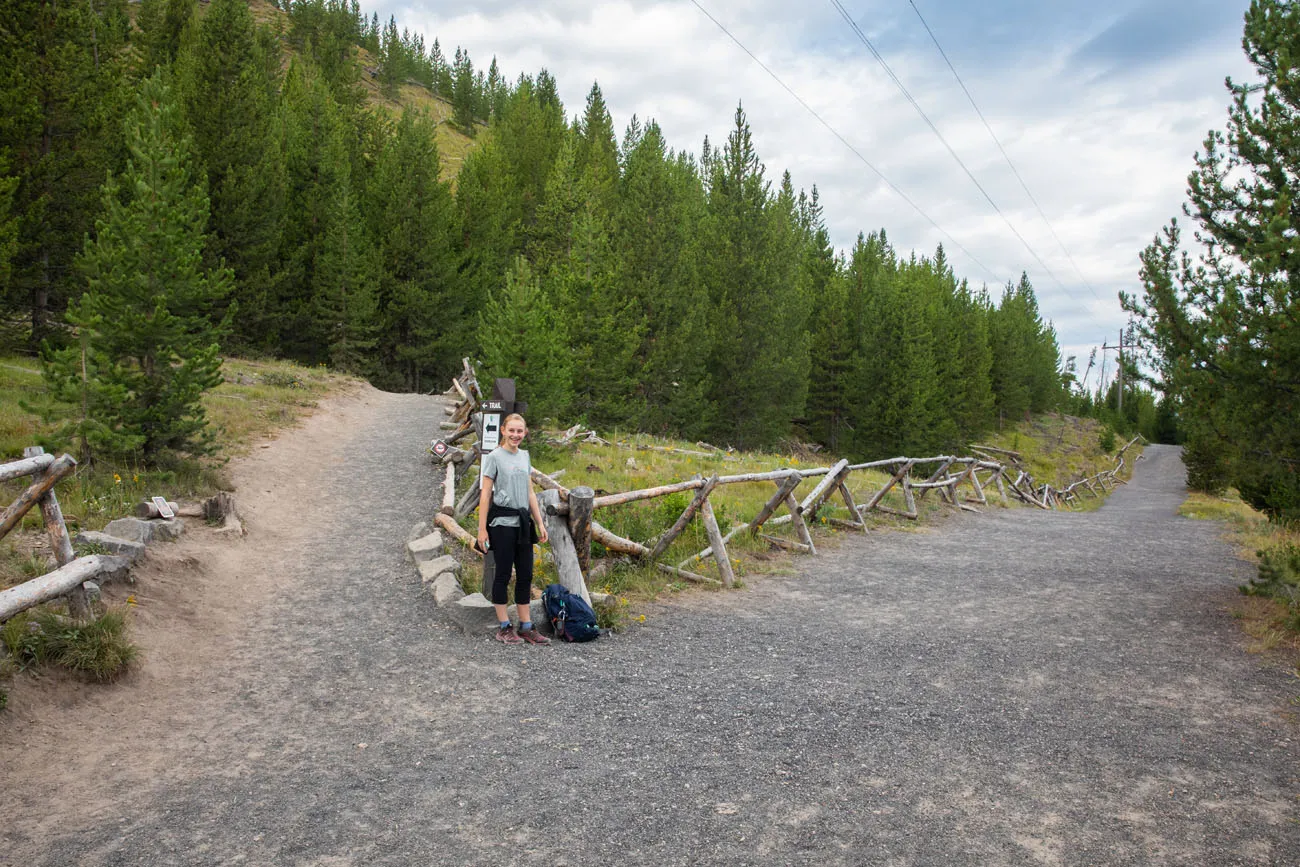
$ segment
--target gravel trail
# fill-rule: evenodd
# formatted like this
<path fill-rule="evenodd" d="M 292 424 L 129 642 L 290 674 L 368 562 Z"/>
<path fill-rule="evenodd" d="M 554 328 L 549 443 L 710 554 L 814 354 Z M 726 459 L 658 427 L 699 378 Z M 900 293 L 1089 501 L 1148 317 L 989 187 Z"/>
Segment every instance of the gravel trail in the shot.
<path fill-rule="evenodd" d="M 437 481 L 422 450 L 443 414 L 438 399 L 369 393 L 364 401 L 276 444 L 301 468 L 294 494 L 268 485 L 254 501 L 240 562 L 203 578 L 231 596 L 217 630 L 194 629 L 173 669 L 154 653 L 149 674 L 115 687 L 102 735 L 118 748 L 90 762 L 40 732 L 39 719 L 0 730 L 0 865 L 867 864 L 913 865 L 1300 864 L 1300 730 L 1294 720 L 1295 678 L 1245 651 L 1227 606 L 1249 570 L 1217 539 L 1218 525 L 1179 518 L 1183 473 L 1175 449 L 1149 447 L 1133 482 L 1089 515 L 995 509 L 952 517 L 934 530 L 847 538 L 835 551 L 800 561 L 798 576 L 760 579 L 741 593 L 697 593 L 654 610 L 646 625 L 590 645 L 510 648 L 463 634 L 440 616 L 401 554 L 406 532 L 433 504 Z M 42 762 L 81 774 L 72 804 L 34 770 Z M 291 448 L 305 435 L 319 438 L 311 461 Z"/>

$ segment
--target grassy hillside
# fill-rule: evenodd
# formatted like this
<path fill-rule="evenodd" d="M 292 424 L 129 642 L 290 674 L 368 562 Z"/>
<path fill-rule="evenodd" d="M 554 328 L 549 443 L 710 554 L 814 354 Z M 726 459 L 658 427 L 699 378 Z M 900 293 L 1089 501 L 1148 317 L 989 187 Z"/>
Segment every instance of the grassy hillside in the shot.
<path fill-rule="evenodd" d="M 395 120 L 405 108 L 426 112 L 436 123 L 436 133 L 441 165 L 441 177 L 445 180 L 454 180 L 467 156 L 477 145 L 486 128 L 479 129 L 478 137 L 470 138 L 452 123 L 452 108 L 450 104 L 421 85 L 409 81 L 400 85 L 397 98 L 390 100 L 382 95 L 377 79 L 367 71 L 378 68 L 378 61 L 366 49 L 357 47 L 358 61 L 362 70 L 361 83 L 367 94 L 367 103 L 371 106 L 389 113 Z M 249 6 L 255 20 L 267 24 L 287 35 L 288 29 L 288 15 L 265 0 L 249 0 Z M 282 41 L 286 64 L 295 53 L 285 37 Z"/>

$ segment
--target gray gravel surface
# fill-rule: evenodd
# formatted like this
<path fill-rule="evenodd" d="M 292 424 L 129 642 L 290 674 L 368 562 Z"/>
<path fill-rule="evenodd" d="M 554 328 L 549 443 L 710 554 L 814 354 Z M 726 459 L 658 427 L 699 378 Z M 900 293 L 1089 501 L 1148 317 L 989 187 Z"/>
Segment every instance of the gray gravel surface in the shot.
<path fill-rule="evenodd" d="M 849 538 L 835 551 L 801 561 L 797 577 L 762 579 L 740 593 L 695 593 L 652 611 L 646 625 L 589 645 L 510 648 L 463 634 L 440 616 L 400 551 L 410 525 L 431 510 L 437 482 L 421 449 L 443 415 L 434 400 L 411 398 L 382 401 L 367 424 L 346 433 L 352 468 L 313 499 L 353 505 L 328 511 L 312 541 L 314 564 L 290 575 L 269 610 L 255 620 L 211 705 L 215 721 L 174 758 L 181 772 L 119 795 L 120 807 L 37 841 L 9 828 L 23 864 L 276 865 L 469 864 L 1188 864 L 1300 864 L 1294 677 L 1246 651 L 1227 608 L 1248 571 L 1216 537 L 1217 525 L 1178 518 L 1183 473 L 1175 450 L 1150 447 L 1134 481 L 1090 515 L 995 509 L 953 517 L 934 530 Z"/>

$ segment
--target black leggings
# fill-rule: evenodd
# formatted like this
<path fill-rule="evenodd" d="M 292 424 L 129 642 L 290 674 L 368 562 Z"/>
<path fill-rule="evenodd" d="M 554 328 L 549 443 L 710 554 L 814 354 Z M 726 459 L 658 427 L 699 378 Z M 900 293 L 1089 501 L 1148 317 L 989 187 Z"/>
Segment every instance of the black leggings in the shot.
<path fill-rule="evenodd" d="M 513 566 L 515 573 L 515 604 L 526 607 L 531 601 L 531 586 L 533 575 L 534 556 L 528 527 L 490 526 L 488 530 L 491 549 L 495 560 L 495 570 L 491 601 L 495 604 L 507 604 L 508 597 L 507 590 Z M 521 620 L 528 620 L 526 614 L 521 611 Z"/>

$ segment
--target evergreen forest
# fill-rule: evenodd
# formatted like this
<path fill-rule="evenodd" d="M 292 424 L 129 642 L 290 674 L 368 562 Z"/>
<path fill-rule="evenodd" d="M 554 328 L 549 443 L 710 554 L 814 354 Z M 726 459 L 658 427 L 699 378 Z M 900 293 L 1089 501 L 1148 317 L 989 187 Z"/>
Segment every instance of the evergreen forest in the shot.
<path fill-rule="evenodd" d="M 91 453 L 201 452 L 206 441 L 196 395 L 219 380 L 221 355 L 282 358 L 353 372 L 388 390 L 442 390 L 464 355 L 481 361 L 486 376 L 514 376 L 534 416 L 748 447 L 793 437 L 815 440 L 845 455 L 874 456 L 956 449 L 1027 413 L 1071 407 L 1091 413 L 1115 404 L 1114 394 L 1081 395 L 1026 275 L 989 290 L 955 274 L 942 248 L 922 253 L 895 249 L 884 227 L 862 232 L 849 250 L 833 249 L 817 191 L 763 165 L 742 106 L 693 152 L 674 146 L 654 119 L 631 117 L 617 131 L 598 84 L 571 116 L 547 70 L 506 76 L 493 58 L 488 66 L 362 11 L 355 0 L 155 0 L 85 3 L 9 0 L 0 47 L 0 337 L 8 351 L 41 352 L 52 389 L 68 403 L 66 434 Z M 1153 397 L 1126 403 L 1131 423 L 1155 424 Z"/>

